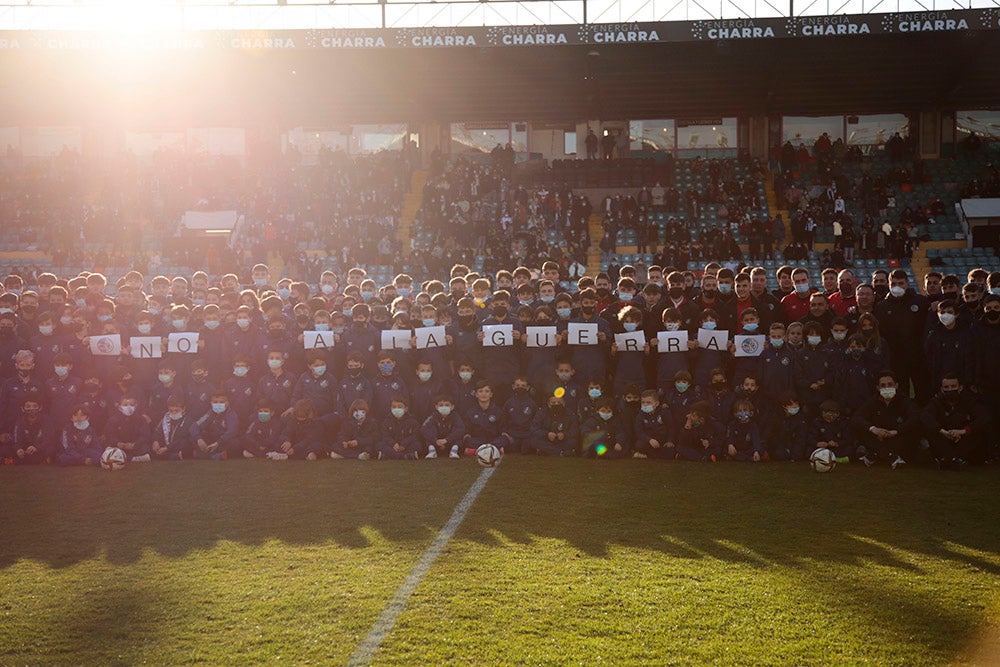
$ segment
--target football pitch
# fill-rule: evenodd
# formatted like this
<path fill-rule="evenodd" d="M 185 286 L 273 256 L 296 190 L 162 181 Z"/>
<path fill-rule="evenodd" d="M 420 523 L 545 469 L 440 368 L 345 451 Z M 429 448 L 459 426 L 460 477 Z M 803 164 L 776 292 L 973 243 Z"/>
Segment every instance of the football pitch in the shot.
<path fill-rule="evenodd" d="M 794 464 L 683 464 L 648 461 L 598 461 L 509 457 L 492 474 L 456 531 L 415 587 L 370 660 L 374 665 L 594 665 L 925 665 L 1000 663 L 1000 477 L 997 469 L 976 469 L 959 474 L 915 469 L 901 472 L 844 465 L 824 476 Z M 479 477 L 482 470 L 472 460 L 403 462 L 273 462 L 241 461 L 135 464 L 124 470 L 0 467 L 0 664 L 347 664 Z"/>

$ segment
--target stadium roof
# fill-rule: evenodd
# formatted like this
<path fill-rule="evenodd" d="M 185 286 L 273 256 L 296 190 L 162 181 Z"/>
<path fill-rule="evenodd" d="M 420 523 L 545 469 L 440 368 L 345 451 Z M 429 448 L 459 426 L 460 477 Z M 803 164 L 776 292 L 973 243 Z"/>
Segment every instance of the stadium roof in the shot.
<path fill-rule="evenodd" d="M 0 123 L 37 125 L 95 121 L 150 127 L 186 124 L 271 123 L 286 126 L 384 122 L 525 120 L 562 122 L 590 119 L 697 118 L 763 114 L 808 115 L 1000 108 L 998 9 L 952 12 L 811 19 L 768 19 L 598 26 L 552 26 L 542 29 L 501 28 L 195 33 L 144 44 L 110 39 L 79 33 L 0 33 Z M 554 45 L 504 41 L 508 35 L 563 34 Z M 658 40 L 624 42 L 616 36 L 644 35 Z M 864 24 L 862 34 L 842 34 L 847 26 Z M 479 38 L 452 47 L 463 34 Z"/>

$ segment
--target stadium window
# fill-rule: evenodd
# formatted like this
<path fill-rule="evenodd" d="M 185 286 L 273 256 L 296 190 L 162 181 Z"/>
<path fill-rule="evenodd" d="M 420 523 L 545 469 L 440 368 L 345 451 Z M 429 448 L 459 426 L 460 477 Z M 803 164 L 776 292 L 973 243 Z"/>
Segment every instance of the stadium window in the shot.
<path fill-rule="evenodd" d="M 564 155 L 575 155 L 577 152 L 577 134 L 575 129 L 571 131 L 564 131 Z"/>

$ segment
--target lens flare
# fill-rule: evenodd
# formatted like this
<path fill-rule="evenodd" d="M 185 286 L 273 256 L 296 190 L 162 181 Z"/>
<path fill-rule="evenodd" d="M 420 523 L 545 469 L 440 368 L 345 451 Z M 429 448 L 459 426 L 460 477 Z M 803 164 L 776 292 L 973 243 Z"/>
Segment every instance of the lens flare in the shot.
<path fill-rule="evenodd" d="M 603 456 L 607 453 L 608 449 L 607 445 L 603 444 L 598 444 L 595 449 L 598 456 Z"/>
<path fill-rule="evenodd" d="M 554 396 L 558 398 L 562 398 L 564 397 L 566 393 L 565 388 L 560 386 L 561 387 L 557 387 L 554 389 L 553 396 Z"/>

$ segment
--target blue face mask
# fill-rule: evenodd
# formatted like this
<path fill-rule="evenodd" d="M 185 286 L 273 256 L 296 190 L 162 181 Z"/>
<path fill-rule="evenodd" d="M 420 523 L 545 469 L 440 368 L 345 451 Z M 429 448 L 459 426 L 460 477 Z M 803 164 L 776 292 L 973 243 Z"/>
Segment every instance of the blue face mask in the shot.
<path fill-rule="evenodd" d="M 601 397 L 602 393 L 601 389 L 588 389 L 588 396 L 592 399 L 597 399 Z"/>
<path fill-rule="evenodd" d="M 358 421 L 363 421 L 366 416 L 366 411 L 362 410 L 357 410 L 353 412 L 353 417 Z"/>
<path fill-rule="evenodd" d="M 796 406 L 791 406 L 786 408 L 786 412 L 791 416 L 797 415 L 800 411 L 800 407 Z"/>
<path fill-rule="evenodd" d="M 468 371 L 460 371 L 458 374 L 461 380 L 468 381 L 473 377 L 473 373 Z"/>
<path fill-rule="evenodd" d="M 632 322 L 624 322 L 623 326 L 626 332 L 633 332 L 638 328 L 638 323 Z"/>
<path fill-rule="evenodd" d="M 281 299 L 286 300 L 290 299 L 291 294 L 291 290 L 287 288 L 279 288 L 278 291 L 278 295 Z"/>
<path fill-rule="evenodd" d="M 270 421 L 271 417 L 271 413 L 266 411 L 258 411 L 258 417 L 259 421 L 265 423 Z"/>
<path fill-rule="evenodd" d="M 362 294 L 362 298 L 367 301 L 374 299 L 375 293 L 371 291 L 363 291 Z"/>
<path fill-rule="evenodd" d="M 220 325 L 219 321 L 212 320 L 210 321 L 205 321 L 204 324 L 205 327 L 210 330 L 216 330 Z"/>
<path fill-rule="evenodd" d="M 326 371 L 326 366 L 321 364 L 320 366 L 316 366 L 312 368 L 314 375 L 318 377 L 323 375 Z"/>
<path fill-rule="evenodd" d="M 701 326 L 701 328 L 708 330 L 715 330 L 717 326 L 717 323 L 713 321 L 705 321 Z"/>
<path fill-rule="evenodd" d="M 442 416 L 448 416 L 451 414 L 452 408 L 451 406 L 438 406 L 437 409 L 438 413 Z"/>
<path fill-rule="evenodd" d="M 409 297 L 411 293 L 411 288 L 405 287 L 397 288 L 397 295 L 401 297 Z"/>
<path fill-rule="evenodd" d="M 431 327 L 435 325 L 437 321 L 433 318 L 425 318 L 421 321 L 425 327 Z"/>
<path fill-rule="evenodd" d="M 643 413 L 650 414 L 654 411 L 656 406 L 654 405 L 642 405 L 640 409 Z"/>
<path fill-rule="evenodd" d="M 598 413 L 600 418 L 605 421 L 609 420 L 613 417 L 613 413 L 607 412 L 603 412 L 603 411 Z"/>
<path fill-rule="evenodd" d="M 634 297 L 634 294 L 629 292 L 624 292 L 619 295 L 619 299 L 623 302 L 627 303 L 632 301 Z"/>
<path fill-rule="evenodd" d="M 74 422 L 75 428 L 82 431 L 88 429 L 90 424 L 88 419 L 80 422 Z"/>
<path fill-rule="evenodd" d="M 568 319 L 571 315 L 571 308 L 557 308 L 556 312 L 558 316 L 562 319 Z"/>
<path fill-rule="evenodd" d="M 220 414 L 225 412 L 227 407 L 225 403 L 212 403 L 212 409 L 215 414 Z"/>
<path fill-rule="evenodd" d="M 540 296 L 539 298 L 541 302 L 545 303 L 549 303 L 553 302 L 555 297 L 553 296 Z"/>
<path fill-rule="evenodd" d="M 782 347 L 784 343 L 784 339 L 778 338 L 770 338 L 770 343 L 772 347 L 777 348 Z"/>
<path fill-rule="evenodd" d="M 757 331 L 759 327 L 759 323 L 745 323 L 744 326 L 744 330 L 749 332 L 753 332 Z"/>
<path fill-rule="evenodd" d="M 432 376 L 432 372 L 428 371 L 422 371 L 417 373 L 419 381 L 426 382 L 430 380 Z"/>
<path fill-rule="evenodd" d="M 689 383 L 685 382 L 675 382 L 675 387 L 679 393 L 685 393 L 689 388 Z"/>
<path fill-rule="evenodd" d="M 718 286 L 718 290 L 719 294 L 726 295 L 731 294 L 733 289 L 732 285 L 728 283 L 720 283 Z"/>
<path fill-rule="evenodd" d="M 750 420 L 751 414 L 752 413 L 744 411 L 740 411 L 736 413 L 737 419 L 742 422 L 746 422 Z"/>
<path fill-rule="evenodd" d="M 345 330 L 345 327 L 341 326 L 339 327 L 332 327 L 332 331 L 336 334 L 343 334 Z"/>
<path fill-rule="evenodd" d="M 109 315 L 100 315 L 96 318 L 102 323 L 106 323 L 111 321 L 113 316 Z"/>
<path fill-rule="evenodd" d="M 317 323 L 313 326 L 315 331 L 329 331 L 330 327 L 329 323 Z"/>
<path fill-rule="evenodd" d="M 390 375 L 394 369 L 394 365 L 390 363 L 380 363 L 378 365 L 380 372 L 384 375 Z"/>
<path fill-rule="evenodd" d="M 245 377 L 248 373 L 248 368 L 244 366 L 235 366 L 233 372 L 234 376 L 239 377 Z"/>

